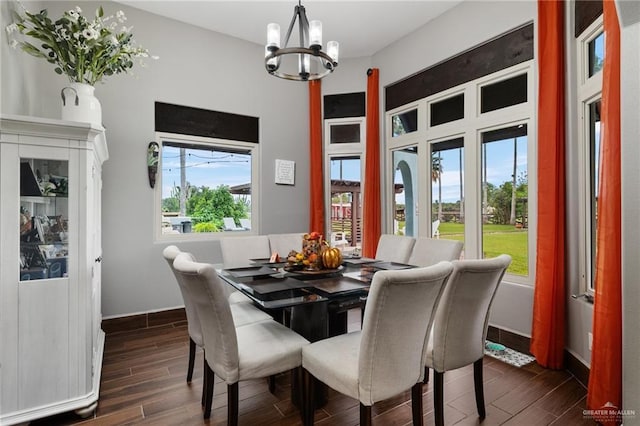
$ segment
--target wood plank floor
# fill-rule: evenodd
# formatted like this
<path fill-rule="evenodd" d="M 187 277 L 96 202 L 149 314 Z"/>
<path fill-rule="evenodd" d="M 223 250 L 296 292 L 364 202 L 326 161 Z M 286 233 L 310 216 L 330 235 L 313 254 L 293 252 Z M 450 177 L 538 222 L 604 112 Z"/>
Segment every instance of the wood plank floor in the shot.
<path fill-rule="evenodd" d="M 202 386 L 203 352 L 198 351 L 193 381 L 190 385 L 186 383 L 188 351 L 188 338 L 186 322 L 180 321 L 174 323 L 140 330 L 107 334 L 102 373 L 99 405 L 95 415 L 84 420 L 71 413 L 64 414 L 34 421 L 31 425 L 115 425 L 138 424 L 163 425 L 226 425 L 226 386 L 218 380 L 215 387 L 212 417 L 207 421 L 203 421 L 200 400 Z M 484 386 L 487 416 L 482 425 L 593 425 L 594 421 L 583 419 L 582 410 L 586 408 L 586 389 L 570 373 L 545 369 L 534 364 L 519 369 L 486 356 L 484 366 Z M 240 382 L 240 425 L 300 425 L 299 411 L 290 402 L 290 374 L 278 375 L 275 395 L 269 393 L 266 379 Z M 478 425 L 473 388 L 473 368 L 469 367 L 445 373 L 445 424 L 450 425 Z M 315 413 L 316 425 L 357 425 L 359 421 L 359 405 L 357 401 L 330 390 L 328 404 Z M 411 425 L 410 393 L 406 393 L 395 398 L 375 405 L 373 411 L 375 425 Z M 433 425 L 433 391 L 430 383 L 423 391 L 425 425 Z M 350 316 L 349 329 L 359 328 L 359 310 Z"/>

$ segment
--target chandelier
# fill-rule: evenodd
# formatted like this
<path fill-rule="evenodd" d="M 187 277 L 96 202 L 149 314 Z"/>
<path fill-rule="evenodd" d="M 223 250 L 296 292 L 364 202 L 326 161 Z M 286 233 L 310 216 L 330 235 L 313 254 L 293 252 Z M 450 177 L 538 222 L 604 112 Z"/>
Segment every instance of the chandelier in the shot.
<path fill-rule="evenodd" d="M 322 51 L 322 23 L 317 20 L 308 21 L 306 15 L 304 6 L 300 3 L 295 7 L 293 16 L 288 28 L 284 42 L 284 47 L 280 48 L 280 26 L 276 23 L 270 23 L 267 27 L 267 42 L 265 50 L 265 67 L 268 73 L 277 77 L 290 80 L 303 81 L 320 79 L 332 72 L 338 64 L 338 57 L 339 43 L 335 41 L 328 41 L 327 46 L 327 52 Z M 290 39 L 296 20 L 298 20 L 299 47 L 288 47 Z M 314 63 L 312 68 L 312 58 Z M 286 66 L 282 62 L 287 62 Z"/>

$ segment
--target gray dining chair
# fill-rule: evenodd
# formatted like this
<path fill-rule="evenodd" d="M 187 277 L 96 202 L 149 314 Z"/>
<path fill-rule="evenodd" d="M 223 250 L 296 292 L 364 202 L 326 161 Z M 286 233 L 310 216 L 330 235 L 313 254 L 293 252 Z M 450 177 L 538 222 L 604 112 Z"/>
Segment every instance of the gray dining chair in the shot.
<path fill-rule="evenodd" d="M 251 264 L 251 259 L 256 259 L 269 258 L 271 253 L 269 245 L 269 238 L 265 235 L 254 235 L 248 236 L 229 237 L 220 239 L 220 244 L 223 262 L 225 268 L 238 267 L 246 266 Z"/>
<path fill-rule="evenodd" d="M 302 250 L 302 242 L 304 233 L 287 233 L 285 234 L 269 234 L 268 236 L 271 253 L 277 252 L 282 259 L 286 259 L 288 253 L 292 250 L 299 252 Z"/>
<path fill-rule="evenodd" d="M 432 265 L 442 261 L 448 261 L 459 260 L 462 250 L 464 244 L 460 241 L 443 239 L 439 239 L 423 237 L 418 237 L 416 240 L 409 258 L 408 263 L 412 265 L 424 267 Z"/>
<path fill-rule="evenodd" d="M 302 348 L 302 364 L 304 371 L 305 392 L 303 413 L 305 426 L 313 424 L 314 416 L 314 380 L 319 380 L 339 392 L 360 401 L 360 425 L 371 424 L 371 408 L 374 403 L 391 398 L 412 388 L 412 408 L 414 424 L 422 424 L 422 382 L 426 336 L 433 320 L 434 314 L 446 282 L 453 268 L 448 261 L 430 267 L 376 272 L 371 285 L 362 330 L 318 341 Z"/>
<path fill-rule="evenodd" d="M 228 404 L 228 425 L 238 424 L 239 407 L 238 394 L 238 381 L 263 378 L 300 367 L 301 363 L 301 350 L 309 342 L 296 333 L 273 320 L 258 322 L 235 328 L 230 305 L 224 291 L 223 284 L 212 265 L 194 262 L 187 254 L 179 254 L 174 261 L 174 268 L 184 283 L 195 305 L 201 323 L 205 352 L 205 396 L 204 419 L 210 418 L 213 397 L 215 374 L 227 384 Z"/>
<path fill-rule="evenodd" d="M 404 263 L 404 264 L 408 263 L 415 241 L 415 239 L 411 237 L 388 234 L 382 234 L 379 239 L 375 257 L 377 260 L 381 260 L 389 262 Z"/>
<path fill-rule="evenodd" d="M 485 343 L 491 305 L 504 274 L 511 261 L 511 257 L 506 254 L 490 259 L 454 261 L 452 273 L 436 311 L 434 323 L 428 339 L 425 360 L 425 384 L 428 380 L 428 368 L 434 369 L 434 411 L 436 426 L 444 425 L 443 388 L 445 372 L 473 364 L 474 368 L 474 383 L 476 404 L 480 420 L 484 419 L 486 414 L 484 401 L 483 382 L 483 362 Z"/>
<path fill-rule="evenodd" d="M 163 255 L 175 277 L 180 290 L 185 308 L 189 338 L 189 353 L 187 377 L 187 382 L 190 383 L 192 379 L 194 367 L 196 351 L 196 347 L 204 348 L 201 325 L 200 320 L 190 293 L 186 287 L 180 275 L 176 273 L 173 265 L 176 257 L 183 252 L 190 260 L 195 261 L 194 255 L 182 251 L 175 245 L 169 245 L 163 251 Z M 272 319 L 271 316 L 252 305 L 247 303 L 232 303 L 233 297 L 230 301 L 233 320 L 236 327 L 242 326 L 248 324 Z"/>

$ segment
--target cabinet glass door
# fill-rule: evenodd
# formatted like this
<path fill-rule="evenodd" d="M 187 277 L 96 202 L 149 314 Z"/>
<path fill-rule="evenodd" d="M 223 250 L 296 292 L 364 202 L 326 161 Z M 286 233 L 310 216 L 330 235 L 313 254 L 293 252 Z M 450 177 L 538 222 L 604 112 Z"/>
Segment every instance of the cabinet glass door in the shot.
<path fill-rule="evenodd" d="M 35 159 L 22 158 L 20 166 L 20 281 L 60 278 L 67 276 L 68 236 L 69 225 L 68 220 L 68 161 Z"/>

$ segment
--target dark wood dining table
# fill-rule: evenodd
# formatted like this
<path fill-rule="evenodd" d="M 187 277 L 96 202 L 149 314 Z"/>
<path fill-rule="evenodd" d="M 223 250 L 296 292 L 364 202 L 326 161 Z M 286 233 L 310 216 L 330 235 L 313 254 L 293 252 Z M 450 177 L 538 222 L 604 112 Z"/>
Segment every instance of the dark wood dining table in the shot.
<path fill-rule="evenodd" d="M 224 281 L 250 298 L 256 305 L 269 313 L 277 320 L 288 326 L 311 342 L 346 333 L 347 329 L 347 312 L 351 309 L 364 307 L 371 282 L 375 273 L 380 270 L 414 268 L 410 265 L 365 258 L 345 258 L 343 263 L 338 269 L 317 271 L 295 270 L 287 270 L 287 263 L 270 263 L 268 259 L 255 259 L 247 266 L 219 269 L 219 275 Z M 318 389 L 316 407 L 326 404 L 326 389 Z M 297 392 L 292 392 L 292 398 L 296 403 Z"/>

